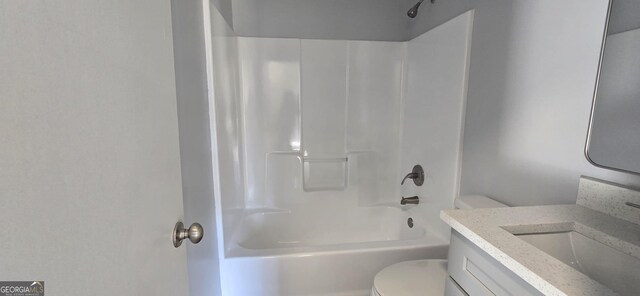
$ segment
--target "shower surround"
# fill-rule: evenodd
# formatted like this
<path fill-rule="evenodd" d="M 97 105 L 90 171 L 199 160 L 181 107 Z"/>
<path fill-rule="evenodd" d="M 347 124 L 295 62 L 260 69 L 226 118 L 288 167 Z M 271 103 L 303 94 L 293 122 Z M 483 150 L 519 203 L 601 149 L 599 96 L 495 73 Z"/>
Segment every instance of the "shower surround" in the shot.
<path fill-rule="evenodd" d="M 467 72 L 473 12 L 468 12 L 408 42 L 393 42 L 236 37 L 214 8 L 210 13 L 211 35 L 208 53 L 211 94 L 210 107 L 213 155 L 215 168 L 217 226 L 223 295 L 366 295 L 377 271 L 394 262 L 424 258 L 444 258 L 447 252 L 449 229 L 438 218 L 439 210 L 451 208 L 457 194 Z M 426 169 L 426 179 L 422 188 L 409 183 L 400 188 L 400 179 L 418 162 Z M 400 196 L 419 195 L 420 205 L 400 206 Z M 414 221 L 413 229 L 408 227 L 406 220 L 411 217 Z"/>

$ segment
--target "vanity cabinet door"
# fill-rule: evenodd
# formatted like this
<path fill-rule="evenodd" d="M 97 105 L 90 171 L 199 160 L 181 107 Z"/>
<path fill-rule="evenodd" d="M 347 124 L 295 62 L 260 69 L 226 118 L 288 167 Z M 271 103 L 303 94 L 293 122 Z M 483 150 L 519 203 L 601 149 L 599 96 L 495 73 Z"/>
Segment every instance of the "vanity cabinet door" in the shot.
<path fill-rule="evenodd" d="M 544 295 L 538 291 L 516 275 L 465 238 L 455 231 L 452 231 L 449 255 L 448 271 L 450 275 L 461 288 L 470 295 Z"/>
<path fill-rule="evenodd" d="M 468 296 L 468 294 L 449 276 L 446 280 L 445 285 L 445 296 Z"/>

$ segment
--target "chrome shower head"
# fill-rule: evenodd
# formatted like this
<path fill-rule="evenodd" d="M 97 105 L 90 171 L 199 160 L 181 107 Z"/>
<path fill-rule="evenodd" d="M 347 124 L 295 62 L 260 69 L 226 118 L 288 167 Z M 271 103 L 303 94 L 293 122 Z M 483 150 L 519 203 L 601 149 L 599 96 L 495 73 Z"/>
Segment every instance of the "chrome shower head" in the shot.
<path fill-rule="evenodd" d="M 415 18 L 416 17 L 418 13 L 418 9 L 424 0 L 419 0 L 414 6 L 409 9 L 407 13 L 408 17 L 413 18 Z M 430 2 L 432 3 L 436 0 L 432 0 Z"/>

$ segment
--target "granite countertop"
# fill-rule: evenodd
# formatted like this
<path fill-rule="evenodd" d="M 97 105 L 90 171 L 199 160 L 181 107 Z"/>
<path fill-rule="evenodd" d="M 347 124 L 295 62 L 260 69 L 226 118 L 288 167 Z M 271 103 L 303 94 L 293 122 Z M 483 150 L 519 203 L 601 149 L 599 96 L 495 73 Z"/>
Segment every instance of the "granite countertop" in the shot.
<path fill-rule="evenodd" d="M 634 257 L 640 258 L 640 225 L 579 205 L 556 205 L 550 206 L 520 207 L 464 210 L 446 210 L 441 212 L 441 218 L 454 229 L 535 288 L 546 295 L 616 295 L 613 291 L 573 268 L 515 236 L 514 234 L 570 231 L 574 230 L 586 236 Z"/>

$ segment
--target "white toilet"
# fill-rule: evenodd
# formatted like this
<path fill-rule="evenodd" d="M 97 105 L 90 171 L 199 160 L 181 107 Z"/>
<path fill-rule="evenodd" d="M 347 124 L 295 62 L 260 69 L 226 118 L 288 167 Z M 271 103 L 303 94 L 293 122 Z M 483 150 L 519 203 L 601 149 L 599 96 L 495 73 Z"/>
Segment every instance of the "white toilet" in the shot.
<path fill-rule="evenodd" d="M 371 296 L 423 296 L 430 295 L 439 296 L 444 295 L 446 278 L 447 278 L 447 260 L 437 259 L 427 259 L 401 262 L 389 266 L 380 271 L 375 277 L 373 286 Z M 455 209 L 495 208 L 507 206 L 485 196 L 474 195 L 472 196 L 461 196 L 454 201 Z"/>

